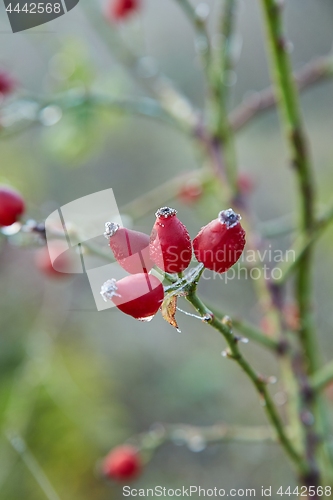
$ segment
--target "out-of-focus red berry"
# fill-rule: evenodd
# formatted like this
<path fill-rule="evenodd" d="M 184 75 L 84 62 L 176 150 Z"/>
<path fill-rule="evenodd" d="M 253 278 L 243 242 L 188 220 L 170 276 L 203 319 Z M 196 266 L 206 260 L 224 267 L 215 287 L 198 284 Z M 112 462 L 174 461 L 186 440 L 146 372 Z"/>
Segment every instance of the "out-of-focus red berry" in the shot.
<path fill-rule="evenodd" d="M 141 4 L 140 0 L 110 0 L 106 12 L 106 16 L 110 21 L 115 22 L 125 20 L 131 16 L 134 13 L 139 10 Z"/>
<path fill-rule="evenodd" d="M 260 327 L 263 332 L 268 336 L 273 336 L 275 332 L 275 328 L 274 325 L 270 319 L 266 316 L 260 320 Z"/>
<path fill-rule="evenodd" d="M 203 193 L 202 183 L 198 179 L 193 179 L 188 181 L 182 185 L 178 192 L 178 198 L 183 204 L 188 205 L 193 204 L 198 201 L 201 197 Z"/>
<path fill-rule="evenodd" d="M 240 223 L 241 216 L 235 213 L 231 208 L 220 212 L 218 218 L 212 221 L 207 226 L 203 227 L 193 241 L 194 254 L 199 262 L 203 263 L 205 267 L 219 273 L 223 273 L 233 266 L 240 258 L 245 246 L 245 232 Z"/>
<path fill-rule="evenodd" d="M 299 330 L 300 326 L 300 318 L 299 309 L 296 304 L 292 303 L 287 303 L 284 307 L 283 309 L 284 315 L 285 320 L 287 325 L 290 330 L 295 331 Z"/>
<path fill-rule="evenodd" d="M 105 301 L 110 300 L 123 312 L 139 320 L 147 321 L 153 318 L 159 309 L 164 299 L 164 289 L 162 283 L 153 275 L 149 275 L 145 273 L 141 273 L 128 276 L 118 281 L 112 279 L 105 282 L 101 289 L 101 294 Z"/>
<path fill-rule="evenodd" d="M 125 270 L 131 274 L 135 274 L 145 272 L 149 272 L 154 265 L 149 256 L 149 247 L 150 237 L 143 233 L 125 228 L 122 228 L 116 223 L 109 222 L 105 224 L 106 230 L 104 234 L 109 240 L 109 244 L 114 256 L 118 262 Z"/>
<path fill-rule="evenodd" d="M 142 462 L 138 451 L 135 447 L 128 445 L 123 445 L 115 448 L 106 456 L 103 462 L 102 467 L 103 474 L 108 478 L 117 481 L 126 481 L 135 479 L 142 472 Z"/>
<path fill-rule="evenodd" d="M 0 226 L 9 226 L 13 224 L 19 220 L 20 216 L 24 213 L 25 209 L 25 204 L 21 194 L 16 191 L 10 187 L 1 185 L 0 188 Z"/>
<path fill-rule="evenodd" d="M 49 242 L 48 246 L 45 246 L 37 250 L 35 254 L 35 259 L 36 267 L 46 276 L 52 278 L 58 278 L 62 279 L 68 277 L 73 270 L 73 263 L 67 252 L 69 247 L 64 242 L 55 240 L 56 241 Z"/>
<path fill-rule="evenodd" d="M 168 207 L 162 207 L 156 213 L 156 221 L 153 227 L 150 239 L 150 256 L 153 262 L 164 271 L 170 273 L 179 273 L 186 269 L 190 264 L 192 256 L 192 248 L 190 236 L 184 224 L 178 219 L 176 210 Z"/>
<path fill-rule="evenodd" d="M 246 173 L 240 173 L 237 180 L 237 186 L 240 193 L 244 195 L 248 195 L 252 193 L 254 188 L 254 181 L 251 175 L 250 175 Z"/>
<path fill-rule="evenodd" d="M 14 80 L 13 79 L 6 71 L 0 70 L 0 94 L 4 96 L 8 95 L 14 91 L 16 85 Z"/>

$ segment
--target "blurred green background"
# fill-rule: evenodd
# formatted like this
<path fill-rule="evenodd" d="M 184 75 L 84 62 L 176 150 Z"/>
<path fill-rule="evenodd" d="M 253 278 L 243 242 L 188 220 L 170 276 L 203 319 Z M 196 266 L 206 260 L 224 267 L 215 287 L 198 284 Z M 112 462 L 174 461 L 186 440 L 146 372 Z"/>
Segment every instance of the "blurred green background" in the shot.
<path fill-rule="evenodd" d="M 38 462 L 62 500 L 121 499 L 121 486 L 106 483 L 99 477 L 97 463 L 112 447 L 158 422 L 210 425 L 217 421 L 248 425 L 266 424 L 266 420 L 256 394 L 238 367 L 221 356 L 224 340 L 199 321 L 178 313 L 180 335 L 158 315 L 150 324 L 141 324 L 115 310 L 97 313 L 88 285 L 79 278 L 55 282 L 44 278 L 34 267 L 34 249 L 4 244 L 0 252 L 1 306 L 0 369 L 1 438 L 0 445 L 0 498 L 4 500 L 42 500 L 46 498 L 36 479 L 42 480 L 40 470 L 34 475 L 9 443 L 7 436 L 12 430 L 23 436 L 31 452 L 30 459 Z M 181 172 L 197 168 L 201 160 L 189 139 L 164 125 L 140 118 L 88 112 L 84 116 L 76 114 L 65 115 L 55 126 L 35 127 L 0 142 L 0 181 L 12 184 L 22 192 L 28 203 L 28 216 L 42 221 L 57 207 L 88 194 L 113 187 L 119 207 Z M 33 31 L 14 35 L 9 33 L 4 7 L 0 6 L 0 62 L 26 90 L 38 95 L 87 85 L 110 96 L 138 95 L 142 91 L 127 77 L 85 15 L 84 0 L 64 17 Z M 139 487 L 193 485 L 224 488 L 253 488 L 295 485 L 291 467 L 276 445 L 218 444 L 195 453 L 184 447 L 168 444 L 159 450 L 135 485 Z M 120 28 L 121 34 L 138 53 L 154 58 L 159 66 L 199 108 L 203 103 L 203 80 L 190 26 L 173 0 L 145 0 L 142 14 Z M 272 111 L 257 119 L 236 137 L 240 171 L 253 175 L 255 189 L 250 201 L 259 221 L 293 213 L 296 203 L 292 173 L 289 169 L 276 113 Z M 260 12 L 256 0 L 239 1 L 236 48 L 239 52 L 232 91 L 232 108 L 246 95 L 264 88 L 269 84 Z M 295 70 L 314 57 L 330 53 L 332 42 L 333 6 L 331 0 L 293 0 L 285 3 L 288 37 L 293 45 L 292 57 Z M 327 81 L 303 94 L 302 102 L 314 160 L 321 207 L 330 200 L 333 182 L 332 160 L 333 156 L 333 82 Z M 316 253 L 316 318 L 321 349 L 324 359 L 330 359 L 333 353 L 332 264 L 332 230 L 321 240 Z M 227 285 L 218 280 L 202 282 L 201 293 L 225 311 L 258 323 L 260 319 L 251 282 L 235 280 Z M 189 208 L 176 200 L 173 204 L 193 237 L 201 226 L 217 214 L 207 199 Z M 259 371 L 269 375 L 277 374 L 274 358 L 251 343 L 242 348 Z M 149 232 L 154 220 L 154 211 L 136 222 L 135 228 Z M 213 30 L 217 6 L 210 0 L 210 23 Z M 278 402 L 283 400 L 279 382 L 271 388 Z M 286 240 L 274 241 L 274 246 L 285 248 Z"/>

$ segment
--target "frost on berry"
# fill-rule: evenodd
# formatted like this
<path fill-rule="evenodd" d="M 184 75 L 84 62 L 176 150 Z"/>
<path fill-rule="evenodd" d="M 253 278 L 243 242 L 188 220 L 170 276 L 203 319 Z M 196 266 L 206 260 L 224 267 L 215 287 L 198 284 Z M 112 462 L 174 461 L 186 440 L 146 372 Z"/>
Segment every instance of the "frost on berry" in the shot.
<path fill-rule="evenodd" d="M 225 224 L 228 229 L 229 229 L 237 225 L 241 218 L 240 214 L 236 214 L 233 210 L 233 209 L 229 208 L 229 209 L 221 211 L 218 216 L 218 218 L 222 224 Z"/>
<path fill-rule="evenodd" d="M 109 279 L 102 285 L 100 293 L 104 301 L 106 302 L 116 296 L 120 297 L 120 296 L 117 292 L 118 288 L 115 279 Z"/>
<path fill-rule="evenodd" d="M 119 225 L 119 224 L 112 222 L 106 222 L 105 225 L 105 230 L 104 235 L 106 239 L 110 239 L 118 230 L 120 226 Z"/>
<path fill-rule="evenodd" d="M 155 215 L 158 218 L 164 218 L 166 219 L 174 216 L 177 215 L 177 210 L 173 209 L 169 207 L 163 207 L 159 209 L 158 209 Z"/>

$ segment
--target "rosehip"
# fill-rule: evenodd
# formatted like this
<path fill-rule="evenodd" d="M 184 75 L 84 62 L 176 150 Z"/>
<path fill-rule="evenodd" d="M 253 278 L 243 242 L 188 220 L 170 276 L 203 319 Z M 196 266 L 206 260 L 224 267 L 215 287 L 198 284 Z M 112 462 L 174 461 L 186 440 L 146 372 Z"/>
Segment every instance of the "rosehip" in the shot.
<path fill-rule="evenodd" d="M 156 314 L 162 303 L 164 298 L 164 291 L 162 283 L 154 276 L 143 273 L 128 276 L 118 281 L 112 279 L 105 282 L 101 289 L 101 294 L 104 300 L 110 299 L 121 311 L 139 320 L 148 321 Z"/>
<path fill-rule="evenodd" d="M 15 87 L 15 83 L 14 81 L 8 73 L 4 71 L 0 71 L 0 94 L 4 95 L 4 96 L 9 94 L 13 91 Z"/>
<path fill-rule="evenodd" d="M 42 273 L 48 277 L 53 278 L 66 278 L 71 272 L 72 266 L 72 262 L 66 253 L 68 249 L 67 245 L 63 241 L 54 241 L 50 242 L 48 246 L 45 246 L 37 250 L 35 256 L 35 262 L 37 267 Z"/>
<path fill-rule="evenodd" d="M 155 214 L 157 218 L 152 231 L 150 239 L 150 256 L 153 262 L 164 271 L 170 273 L 178 273 L 187 268 L 191 261 L 192 255 L 192 249 L 190 237 L 186 227 L 176 216 L 177 211 L 168 207 L 162 207 Z"/>
<path fill-rule="evenodd" d="M 107 239 L 109 239 L 109 244 L 114 256 L 120 265 L 129 273 L 133 274 L 145 272 L 149 272 L 154 265 L 149 256 L 149 247 L 150 237 L 143 233 L 120 227 L 117 223 L 108 222 L 104 225 L 106 229 L 104 234 Z"/>
<path fill-rule="evenodd" d="M 254 180 L 250 175 L 245 173 L 241 173 L 238 177 L 237 182 L 237 186 L 240 193 L 244 195 L 248 195 L 251 194 L 254 189 Z"/>
<path fill-rule="evenodd" d="M 200 181 L 196 179 L 193 179 L 188 181 L 180 188 L 178 193 L 178 197 L 181 202 L 185 204 L 192 204 L 199 200 L 201 197 L 203 193 L 202 185 Z"/>
<path fill-rule="evenodd" d="M 142 462 L 138 451 L 135 447 L 128 445 L 122 445 L 112 450 L 105 458 L 102 465 L 102 471 L 107 478 L 119 481 L 124 481 L 136 478 L 140 473 L 142 469 Z"/>
<path fill-rule="evenodd" d="M 108 18 L 112 21 L 118 21 L 126 19 L 136 11 L 140 8 L 140 0 L 112 0 L 109 4 L 108 9 L 106 14 Z"/>
<path fill-rule="evenodd" d="M 226 271 L 238 261 L 243 251 L 245 244 L 245 232 L 240 223 L 241 216 L 235 213 L 231 208 L 220 212 L 217 219 L 213 220 L 209 224 L 202 228 L 193 241 L 194 254 L 199 262 L 203 263 L 205 267 L 216 272 L 221 273 Z"/>
<path fill-rule="evenodd" d="M 0 226 L 9 226 L 15 223 L 23 213 L 25 209 L 24 201 L 20 193 L 17 192 L 11 188 L 6 186 L 0 186 Z"/>

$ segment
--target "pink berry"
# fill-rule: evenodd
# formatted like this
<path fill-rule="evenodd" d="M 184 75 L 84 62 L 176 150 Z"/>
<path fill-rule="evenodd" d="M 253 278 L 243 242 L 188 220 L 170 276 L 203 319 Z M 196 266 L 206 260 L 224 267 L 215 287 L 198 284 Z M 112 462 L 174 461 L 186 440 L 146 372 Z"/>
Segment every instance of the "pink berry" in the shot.
<path fill-rule="evenodd" d="M 35 259 L 36 267 L 46 276 L 50 278 L 58 278 L 63 279 L 69 276 L 69 275 L 73 270 L 73 264 L 72 259 L 67 255 L 68 247 L 63 241 L 54 240 L 45 246 L 37 250 L 35 254 Z"/>
<path fill-rule="evenodd" d="M 195 179 L 188 181 L 182 185 L 178 192 L 178 198 L 182 203 L 186 205 L 190 205 L 195 203 L 202 197 L 203 191 L 202 185 L 200 181 Z"/>
<path fill-rule="evenodd" d="M 145 272 L 149 272 L 154 265 L 149 256 L 149 247 L 150 237 L 144 233 L 124 228 L 122 228 L 116 223 L 109 222 L 105 224 L 106 230 L 104 234 L 109 240 L 109 244 L 114 256 L 118 262 L 125 270 L 131 274 L 135 274 Z"/>

